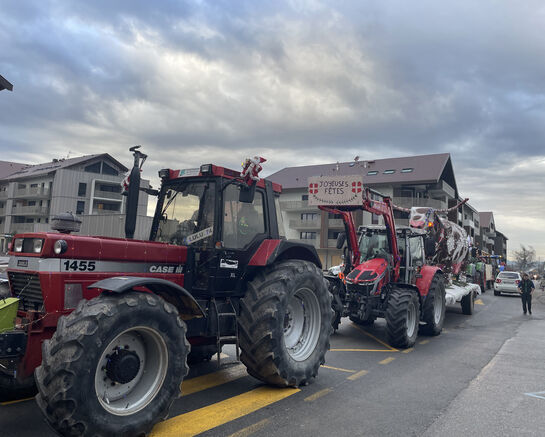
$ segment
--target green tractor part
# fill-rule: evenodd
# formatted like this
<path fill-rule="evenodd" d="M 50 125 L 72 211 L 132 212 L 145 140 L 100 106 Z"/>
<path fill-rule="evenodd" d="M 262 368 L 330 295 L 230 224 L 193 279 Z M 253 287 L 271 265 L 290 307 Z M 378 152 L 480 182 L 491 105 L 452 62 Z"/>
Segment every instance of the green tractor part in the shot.
<path fill-rule="evenodd" d="M 0 300 L 0 333 L 13 330 L 15 322 L 15 318 L 17 314 L 19 298 L 10 297 L 5 299 Z"/>

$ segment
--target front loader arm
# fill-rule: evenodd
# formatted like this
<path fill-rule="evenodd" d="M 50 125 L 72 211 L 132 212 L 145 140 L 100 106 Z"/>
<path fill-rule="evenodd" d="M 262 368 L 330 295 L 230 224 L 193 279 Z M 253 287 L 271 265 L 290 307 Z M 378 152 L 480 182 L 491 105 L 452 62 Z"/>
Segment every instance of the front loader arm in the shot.
<path fill-rule="evenodd" d="M 360 254 L 357 236 L 357 232 L 351 212 L 347 211 L 342 211 L 333 207 L 323 206 L 318 206 L 322 210 L 334 214 L 341 215 L 347 232 L 347 239 L 348 247 L 351 253 L 351 257 L 350 261 L 352 267 L 358 265 L 360 258 Z"/>

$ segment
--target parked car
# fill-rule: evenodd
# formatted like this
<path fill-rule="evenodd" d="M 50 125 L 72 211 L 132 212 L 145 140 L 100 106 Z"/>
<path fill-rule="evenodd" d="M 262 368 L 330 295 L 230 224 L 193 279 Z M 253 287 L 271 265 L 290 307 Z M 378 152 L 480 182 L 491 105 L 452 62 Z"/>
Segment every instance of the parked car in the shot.
<path fill-rule="evenodd" d="M 508 271 L 510 272 L 504 271 L 498 274 L 495 281 L 494 286 L 494 295 L 498 296 L 503 293 L 508 294 L 519 294 L 518 285 L 522 279 L 520 273 L 516 272 Z"/>

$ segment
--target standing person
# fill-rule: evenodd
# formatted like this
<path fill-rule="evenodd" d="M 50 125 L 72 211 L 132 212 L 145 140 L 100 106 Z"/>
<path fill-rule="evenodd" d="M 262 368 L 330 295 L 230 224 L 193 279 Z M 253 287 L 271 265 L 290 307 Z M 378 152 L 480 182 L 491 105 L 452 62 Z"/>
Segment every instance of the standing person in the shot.
<path fill-rule="evenodd" d="M 535 287 L 532 280 L 530 280 L 528 274 L 524 272 L 522 281 L 520 282 L 518 286 L 522 301 L 523 313 L 526 314 L 527 312 L 527 307 L 530 315 L 532 314 L 531 307 L 532 293 Z"/>

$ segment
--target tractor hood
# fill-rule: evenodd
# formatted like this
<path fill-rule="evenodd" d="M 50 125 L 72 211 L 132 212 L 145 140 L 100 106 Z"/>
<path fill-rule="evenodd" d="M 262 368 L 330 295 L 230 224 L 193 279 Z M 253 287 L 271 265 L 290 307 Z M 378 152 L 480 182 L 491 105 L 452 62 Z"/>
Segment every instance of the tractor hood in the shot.
<path fill-rule="evenodd" d="M 375 258 L 362 263 L 354 268 L 346 277 L 347 281 L 354 283 L 364 283 L 368 284 L 372 283 L 376 283 L 384 277 L 388 267 L 388 263 L 386 259 L 382 258 Z"/>

